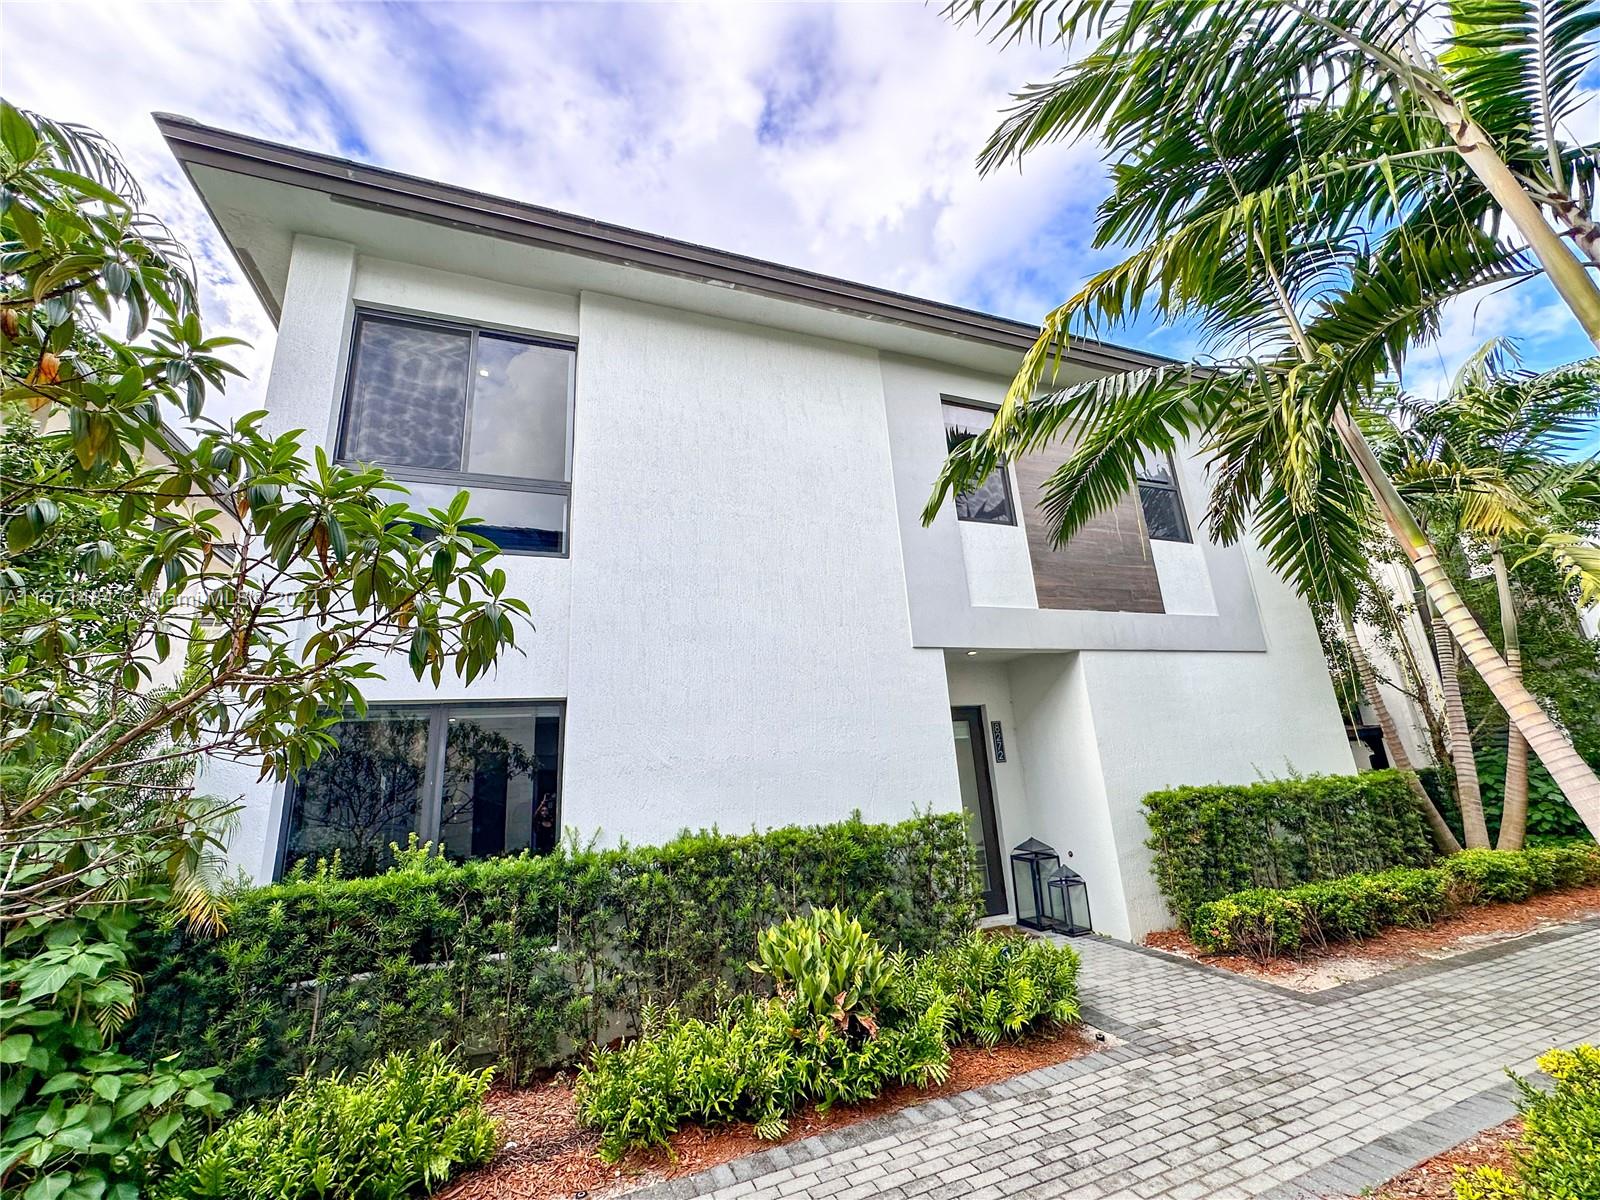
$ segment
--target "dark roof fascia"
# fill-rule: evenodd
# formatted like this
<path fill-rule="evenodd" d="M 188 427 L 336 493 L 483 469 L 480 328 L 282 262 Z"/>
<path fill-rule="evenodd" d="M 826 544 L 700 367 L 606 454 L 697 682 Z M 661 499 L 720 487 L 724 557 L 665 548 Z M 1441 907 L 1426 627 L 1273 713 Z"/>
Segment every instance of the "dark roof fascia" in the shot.
<path fill-rule="evenodd" d="M 183 116 L 156 112 L 153 119 L 193 185 L 193 166 L 204 166 L 322 192 L 344 202 L 506 238 L 547 249 L 683 277 L 906 326 L 1016 352 L 1026 351 L 1037 337 L 1037 328 L 1012 320 L 453 186 L 200 124 Z M 1112 371 L 1174 364 L 1175 360 L 1087 338 L 1073 338 L 1067 357 L 1089 367 Z M 276 316 L 277 304 L 249 260 L 234 247 L 245 272 L 268 311 Z"/>

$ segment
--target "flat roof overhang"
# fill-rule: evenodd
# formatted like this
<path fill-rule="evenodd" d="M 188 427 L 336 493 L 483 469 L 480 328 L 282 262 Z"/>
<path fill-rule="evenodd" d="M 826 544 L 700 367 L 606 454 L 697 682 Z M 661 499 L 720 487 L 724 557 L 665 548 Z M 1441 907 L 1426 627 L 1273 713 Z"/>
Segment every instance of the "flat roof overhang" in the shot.
<path fill-rule="evenodd" d="M 1018 357 L 1034 343 L 1038 329 L 1025 323 L 466 189 L 209 126 L 175 114 L 156 113 L 156 124 L 232 250 L 262 303 L 275 322 L 280 314 L 286 260 L 279 271 L 266 270 L 213 200 L 217 172 L 325 195 L 337 204 L 519 243 L 536 249 L 664 275 L 921 332 Z M 1174 360 L 1092 339 L 1073 338 L 1067 358 L 1077 367 L 1099 373 L 1171 364 Z"/>

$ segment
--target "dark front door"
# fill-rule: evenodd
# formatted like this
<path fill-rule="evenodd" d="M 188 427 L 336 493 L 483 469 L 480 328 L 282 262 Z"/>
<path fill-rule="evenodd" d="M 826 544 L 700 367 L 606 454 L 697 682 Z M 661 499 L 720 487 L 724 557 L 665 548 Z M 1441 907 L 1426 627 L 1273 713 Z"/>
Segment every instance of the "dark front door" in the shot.
<path fill-rule="evenodd" d="M 1003 864 L 995 814 L 987 744 L 981 707 L 954 707 L 952 717 L 962 802 L 969 819 L 969 832 L 979 870 L 986 913 L 991 916 L 1003 914 L 1007 909 Z"/>

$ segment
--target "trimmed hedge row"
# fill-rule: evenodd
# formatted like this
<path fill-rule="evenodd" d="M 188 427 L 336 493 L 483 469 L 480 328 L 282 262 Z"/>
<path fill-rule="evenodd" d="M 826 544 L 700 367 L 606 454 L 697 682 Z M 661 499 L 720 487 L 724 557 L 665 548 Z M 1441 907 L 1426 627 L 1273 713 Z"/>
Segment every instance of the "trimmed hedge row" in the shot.
<path fill-rule="evenodd" d="M 1200 905 L 1248 888 L 1282 889 L 1303 883 L 1400 866 L 1426 866 L 1434 860 L 1432 843 L 1407 782 L 1397 771 L 1378 771 L 1349 776 L 1314 776 L 1242 785 L 1184 787 L 1150 794 L 1144 800 L 1155 877 L 1175 917 L 1187 929 Z"/>
<path fill-rule="evenodd" d="M 150 1057 L 185 1051 L 185 1061 L 223 1067 L 219 1086 L 238 1099 L 281 1094 L 295 1074 L 360 1069 L 390 1052 L 433 1043 L 497 1064 L 502 1078 L 514 1083 L 530 1069 L 562 1061 L 582 1045 L 634 1031 L 645 1004 L 671 1004 L 689 1016 L 713 1013 L 755 953 L 757 932 L 808 907 L 848 906 L 883 943 L 919 954 L 967 933 L 980 910 L 964 815 L 930 813 L 896 825 L 870 825 L 859 820 L 740 836 L 709 832 L 686 834 L 662 846 L 597 850 L 567 843 L 551 854 L 450 863 L 417 848 L 399 851 L 395 868 L 380 876 L 343 880 L 328 871 L 237 895 L 224 937 L 198 940 L 167 929 L 146 949 L 147 994 L 125 1044 Z"/>
<path fill-rule="evenodd" d="M 1600 847 L 1574 845 L 1533 848 L 1521 851 L 1473 850 L 1450 856 L 1431 868 L 1401 868 L 1302 885 L 1284 890 L 1248 889 L 1198 907 L 1189 934 L 1203 951 L 1244 953 L 1261 960 L 1335 942 L 1364 938 L 1392 926 L 1423 926 L 1464 907 L 1501 901 L 1520 901 L 1534 894 L 1600 881 Z"/>

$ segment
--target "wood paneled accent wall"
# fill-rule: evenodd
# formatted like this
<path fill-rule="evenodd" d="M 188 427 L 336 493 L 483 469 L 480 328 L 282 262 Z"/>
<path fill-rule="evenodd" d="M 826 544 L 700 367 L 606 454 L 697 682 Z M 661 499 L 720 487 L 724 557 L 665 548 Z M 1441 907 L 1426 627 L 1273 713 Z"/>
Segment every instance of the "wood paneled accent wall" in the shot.
<path fill-rule="evenodd" d="M 1040 503 L 1040 486 L 1073 451 L 1064 439 L 1014 464 L 1021 515 L 1025 527 L 1039 607 L 1043 609 L 1144 612 L 1164 612 L 1159 582 L 1136 493 L 1130 493 L 1079 530 L 1068 543 L 1058 549 L 1051 545 Z"/>

